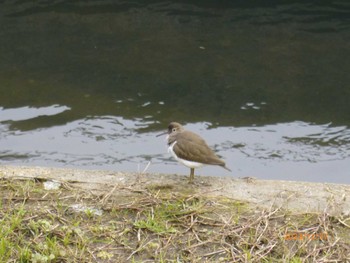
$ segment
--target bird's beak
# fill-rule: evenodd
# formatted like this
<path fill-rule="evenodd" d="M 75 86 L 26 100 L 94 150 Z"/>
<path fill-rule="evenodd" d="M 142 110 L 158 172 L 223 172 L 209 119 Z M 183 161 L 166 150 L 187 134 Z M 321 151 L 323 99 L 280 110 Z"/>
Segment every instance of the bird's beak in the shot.
<path fill-rule="evenodd" d="M 169 133 L 168 132 L 168 131 L 166 131 L 162 133 L 155 136 L 158 137 Z"/>

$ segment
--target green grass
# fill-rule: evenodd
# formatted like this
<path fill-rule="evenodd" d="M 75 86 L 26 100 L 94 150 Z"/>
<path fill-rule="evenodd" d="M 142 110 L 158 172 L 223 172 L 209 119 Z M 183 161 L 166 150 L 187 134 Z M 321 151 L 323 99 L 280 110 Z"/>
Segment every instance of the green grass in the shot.
<path fill-rule="evenodd" d="M 247 204 L 227 198 L 213 197 L 190 193 L 174 192 L 173 188 L 168 185 L 164 187 L 159 186 L 135 192 L 130 189 L 130 196 L 121 198 L 118 194 L 96 194 L 67 185 L 57 190 L 46 191 L 40 181 L 5 179 L 0 177 L 0 262 L 159 262 L 288 262 L 292 263 L 326 261 L 350 262 L 349 250 L 350 246 L 350 218 L 346 216 L 333 217 L 326 213 L 295 213 L 278 209 L 256 209 Z M 306 238 L 302 240 L 286 240 L 286 233 L 295 233 L 311 234 L 327 233 L 328 240 L 313 240 Z"/>

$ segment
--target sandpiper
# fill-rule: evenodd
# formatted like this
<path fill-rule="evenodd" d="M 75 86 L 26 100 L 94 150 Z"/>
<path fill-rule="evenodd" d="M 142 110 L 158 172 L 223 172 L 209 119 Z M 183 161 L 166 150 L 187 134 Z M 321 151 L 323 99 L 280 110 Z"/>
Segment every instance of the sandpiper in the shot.
<path fill-rule="evenodd" d="M 190 168 L 190 183 L 193 183 L 194 177 L 194 169 L 200 167 L 204 165 L 216 165 L 220 166 L 229 171 L 231 171 L 226 165 L 224 161 L 220 159 L 200 136 L 190 131 L 184 129 L 182 125 L 176 122 L 171 122 L 168 127 L 167 131 L 156 136 L 167 135 L 168 150 L 177 161 Z"/>

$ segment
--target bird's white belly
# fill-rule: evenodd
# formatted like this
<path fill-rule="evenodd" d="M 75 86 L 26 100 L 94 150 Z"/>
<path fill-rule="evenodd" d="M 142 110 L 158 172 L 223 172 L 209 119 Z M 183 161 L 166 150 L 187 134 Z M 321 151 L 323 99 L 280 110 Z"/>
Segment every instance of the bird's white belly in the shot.
<path fill-rule="evenodd" d="M 203 166 L 204 164 L 192 161 L 185 160 L 178 157 L 175 153 L 173 149 L 174 145 L 178 142 L 176 141 L 169 146 L 168 150 L 177 161 L 190 168 L 199 168 Z"/>

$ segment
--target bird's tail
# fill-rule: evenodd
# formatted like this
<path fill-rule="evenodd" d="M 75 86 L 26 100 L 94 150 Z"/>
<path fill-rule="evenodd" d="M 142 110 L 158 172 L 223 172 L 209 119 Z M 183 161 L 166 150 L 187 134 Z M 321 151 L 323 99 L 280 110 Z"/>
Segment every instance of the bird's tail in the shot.
<path fill-rule="evenodd" d="M 220 166 L 227 170 L 231 172 L 232 172 L 232 170 L 228 168 L 225 164 L 224 164 Z"/>

